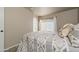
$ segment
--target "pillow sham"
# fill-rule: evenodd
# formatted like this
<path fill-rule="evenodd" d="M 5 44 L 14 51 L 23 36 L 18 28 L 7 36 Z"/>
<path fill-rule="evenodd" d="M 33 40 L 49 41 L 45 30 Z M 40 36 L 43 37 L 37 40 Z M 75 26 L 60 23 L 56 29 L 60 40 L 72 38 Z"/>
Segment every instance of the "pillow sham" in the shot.
<path fill-rule="evenodd" d="M 67 24 L 63 26 L 64 27 L 60 29 L 59 32 L 59 36 L 62 37 L 67 37 L 70 31 L 71 33 L 73 26 L 72 24 Z"/>
<path fill-rule="evenodd" d="M 70 40 L 72 46 L 78 48 L 79 48 L 79 31 L 75 30 L 71 32 L 71 34 L 70 32 L 68 36 Z"/>

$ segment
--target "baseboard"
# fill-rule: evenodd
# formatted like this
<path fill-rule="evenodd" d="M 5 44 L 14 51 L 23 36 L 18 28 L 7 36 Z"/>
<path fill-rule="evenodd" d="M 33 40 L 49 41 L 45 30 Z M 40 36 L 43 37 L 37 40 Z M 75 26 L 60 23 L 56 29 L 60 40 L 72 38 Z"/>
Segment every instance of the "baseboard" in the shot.
<path fill-rule="evenodd" d="M 16 44 L 8 48 L 4 49 L 4 51 L 7 51 L 13 48 L 18 46 L 20 44 Z"/>

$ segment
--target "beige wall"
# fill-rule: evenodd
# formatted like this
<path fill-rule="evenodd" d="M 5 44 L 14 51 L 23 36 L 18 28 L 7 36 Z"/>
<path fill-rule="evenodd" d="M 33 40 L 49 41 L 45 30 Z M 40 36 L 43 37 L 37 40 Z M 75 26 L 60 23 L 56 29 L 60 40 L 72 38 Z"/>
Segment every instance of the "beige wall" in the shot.
<path fill-rule="evenodd" d="M 6 48 L 10 47 L 18 43 L 22 38 L 25 33 L 33 31 L 32 30 L 33 25 L 32 27 L 32 25 L 33 21 L 32 23 L 33 16 L 31 12 L 26 8 L 19 7 L 15 7 L 11 8 L 12 7 L 8 8 L 5 8 L 5 16 L 4 14 L 5 18 L 5 45 L 4 43 L 5 47 Z"/>
<path fill-rule="evenodd" d="M 71 9 L 73 10 L 69 10 L 56 14 L 57 20 L 58 29 L 62 27 L 64 25 L 68 23 L 77 24 L 78 22 L 78 9 Z"/>

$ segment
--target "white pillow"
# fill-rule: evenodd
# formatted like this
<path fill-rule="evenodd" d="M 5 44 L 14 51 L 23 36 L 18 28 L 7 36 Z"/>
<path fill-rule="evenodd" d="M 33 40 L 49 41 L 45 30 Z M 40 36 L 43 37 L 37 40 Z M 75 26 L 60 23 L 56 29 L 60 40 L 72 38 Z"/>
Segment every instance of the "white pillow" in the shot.
<path fill-rule="evenodd" d="M 64 28 L 61 28 L 59 34 L 61 37 L 64 37 L 68 36 L 69 32 L 73 31 L 72 30 L 72 26 L 74 25 L 70 24 L 67 24 L 62 27 Z"/>
<path fill-rule="evenodd" d="M 74 47 L 79 47 L 79 31 L 75 31 L 75 30 L 71 32 L 68 36 L 71 42 L 71 45 Z"/>

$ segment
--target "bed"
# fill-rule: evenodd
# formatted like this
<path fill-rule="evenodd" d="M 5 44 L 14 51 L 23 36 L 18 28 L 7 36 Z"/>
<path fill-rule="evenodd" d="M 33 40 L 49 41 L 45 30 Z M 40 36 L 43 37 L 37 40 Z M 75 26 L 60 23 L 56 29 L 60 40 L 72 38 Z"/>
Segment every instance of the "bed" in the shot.
<path fill-rule="evenodd" d="M 23 39 L 20 43 L 18 48 L 18 52 L 52 52 L 57 51 L 55 52 L 64 51 L 69 51 L 67 43 L 65 39 L 68 39 L 66 38 L 61 38 L 56 34 L 58 33 L 44 32 L 45 33 L 41 32 L 30 32 L 32 33 L 28 33 L 24 35 Z"/>
<path fill-rule="evenodd" d="M 75 25 L 74 26 L 74 31 L 71 32 L 71 34 L 70 32 L 68 36 L 70 40 L 71 45 L 69 47 L 70 52 L 79 52 L 79 24 Z"/>
<path fill-rule="evenodd" d="M 79 33 L 78 31 L 77 34 L 74 35 L 77 35 L 76 39 L 75 36 L 71 33 L 73 32 L 73 27 L 75 30 L 74 31 L 77 30 L 79 30 L 79 29 L 78 29 L 79 25 L 75 25 L 73 26 L 72 24 L 68 24 L 64 26 L 63 27 L 62 31 L 61 29 L 59 33 L 55 32 L 56 33 L 48 32 L 32 32 L 28 33 L 23 36 L 23 40 L 21 40 L 18 47 L 17 52 L 75 52 L 79 51 L 79 43 L 79 42 L 75 42 L 76 41 L 79 41 L 78 37 L 79 35 L 78 36 Z M 75 38 L 75 41 L 74 40 L 73 38 Z M 76 43 L 77 43 L 78 43 L 77 45 Z"/>

